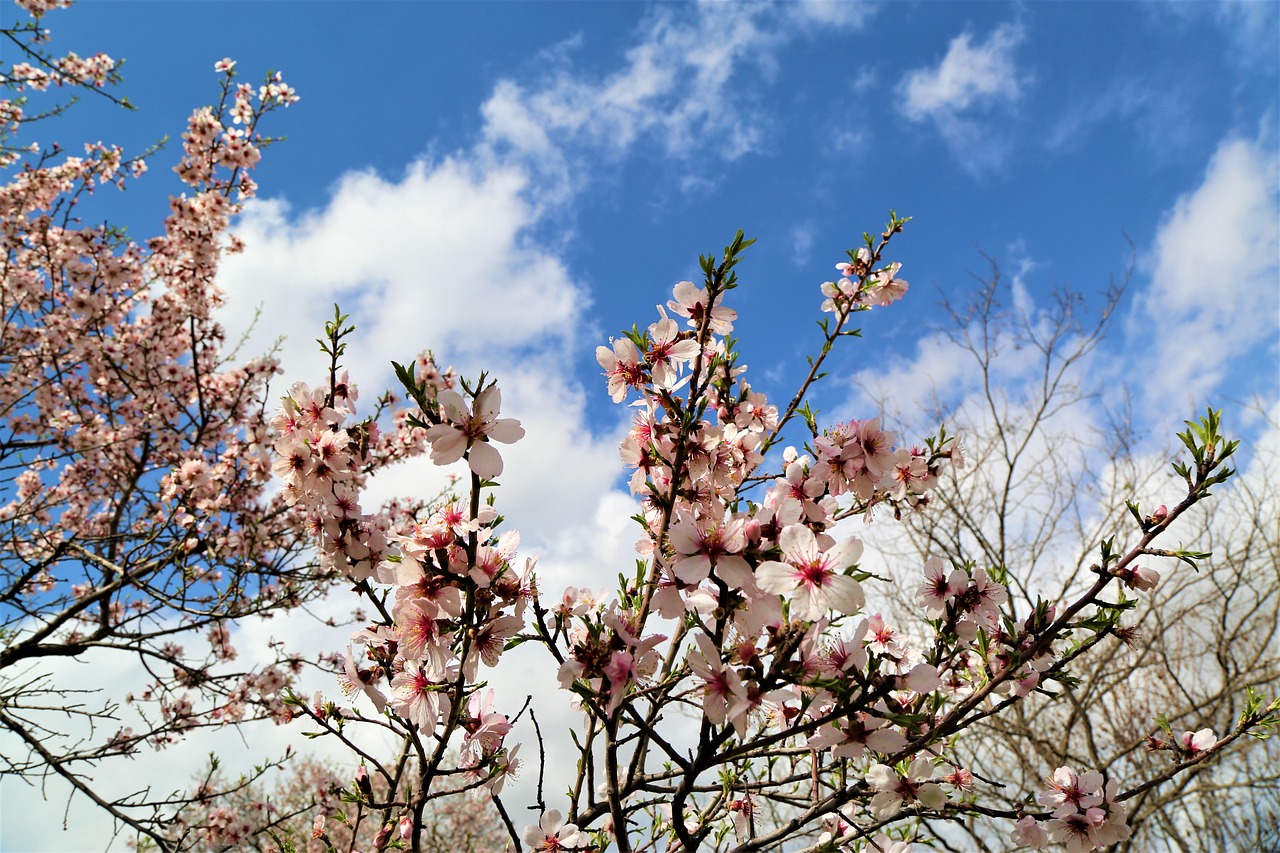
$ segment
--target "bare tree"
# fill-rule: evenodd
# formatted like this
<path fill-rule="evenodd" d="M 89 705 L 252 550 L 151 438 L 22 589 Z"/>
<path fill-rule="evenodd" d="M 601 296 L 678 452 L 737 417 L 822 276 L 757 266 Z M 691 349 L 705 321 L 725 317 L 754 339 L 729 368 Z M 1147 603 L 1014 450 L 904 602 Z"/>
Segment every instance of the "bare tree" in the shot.
<path fill-rule="evenodd" d="M 938 485 L 928 511 L 907 516 L 899 537 L 881 546 L 898 557 L 976 561 L 1006 574 L 1010 596 L 1004 611 L 1026 613 L 1039 599 L 1058 600 L 1088 585 L 1101 543 L 1149 521 L 1162 494 L 1174 494 L 1166 449 L 1144 451 L 1129 413 L 1126 393 L 1090 383 L 1090 370 L 1107 357 L 1101 349 L 1124 286 L 1109 288 L 1097 313 L 1087 318 L 1082 295 L 1062 291 L 1047 309 L 1010 299 L 994 262 L 991 273 L 965 308 L 947 305 L 952 323 L 942 331 L 957 351 L 972 360 L 980 378 L 969 394 L 934 397 L 924 420 L 954 424 L 971 465 Z M 1149 778 L 1169 767 L 1169 749 L 1184 731 L 1230 731 L 1245 710 L 1250 688 L 1274 695 L 1280 682 L 1280 510 L 1275 423 L 1268 438 L 1256 445 L 1248 469 L 1195 511 L 1181 537 L 1212 556 L 1151 560 L 1164 579 L 1139 599 L 1091 660 L 1089 676 L 1053 688 L 984 721 L 985 736 L 966 743 L 979 791 L 994 798 L 1032 788 L 1048 767 L 1064 764 L 1104 767 L 1120 779 Z M 1271 740 L 1261 750 L 1235 745 L 1217 763 L 1196 765 L 1168 784 L 1146 789 L 1129 801 L 1132 835 L 1119 850 L 1275 849 L 1280 802 L 1280 754 Z M 989 821 L 974 813 L 963 825 L 968 837 L 959 848 L 1004 849 Z M 890 612 L 906 614 L 914 587 L 902 583 Z"/>
<path fill-rule="evenodd" d="M 196 779 L 195 791 L 219 791 L 214 808 L 202 814 L 192 814 L 194 822 L 178 821 L 170 829 L 172 837 L 192 837 L 190 849 L 204 853 L 223 853 L 231 850 L 268 852 L 293 849 L 299 853 L 324 853 L 335 850 L 382 850 L 392 839 L 400 840 L 393 827 L 386 827 L 365 804 L 370 799 L 380 802 L 413 797 L 413 788 L 419 778 L 415 756 L 406 755 L 397 763 L 398 773 L 389 780 L 376 773 L 340 769 L 336 763 L 298 755 L 270 778 L 230 780 L 215 764 Z M 496 853 L 507 847 L 507 833 L 486 789 L 473 788 L 431 800 L 424 810 L 419 850 L 423 853 Z"/>

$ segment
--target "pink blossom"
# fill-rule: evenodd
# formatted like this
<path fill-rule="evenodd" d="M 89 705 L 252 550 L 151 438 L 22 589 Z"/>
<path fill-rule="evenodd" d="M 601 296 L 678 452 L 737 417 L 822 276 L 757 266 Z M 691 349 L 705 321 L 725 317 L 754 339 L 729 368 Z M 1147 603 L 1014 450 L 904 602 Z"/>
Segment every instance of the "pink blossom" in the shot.
<path fill-rule="evenodd" d="M 756 582 L 762 590 L 777 594 L 792 594 L 793 614 L 800 619 L 819 620 L 832 609 L 845 613 L 854 613 L 863 606 L 864 597 L 861 585 L 854 579 L 843 574 L 843 570 L 855 564 L 862 553 L 862 543 L 852 537 L 825 551 L 821 550 L 813 531 L 806 526 L 797 524 L 784 528 L 778 538 L 785 562 L 771 561 L 762 564 L 756 571 Z"/>
<path fill-rule="evenodd" d="M 820 749 L 830 748 L 833 758 L 859 758 L 868 750 L 883 754 L 890 754 L 905 747 L 908 742 L 906 737 L 890 725 L 888 720 L 863 713 L 857 713 L 818 730 L 808 743 L 811 748 Z"/>
<path fill-rule="evenodd" d="M 675 576 L 685 583 L 694 584 L 707 579 L 713 566 L 717 569 L 717 575 L 731 583 L 751 574 L 748 564 L 740 555 L 746 544 L 743 520 L 731 519 L 718 524 L 707 518 L 694 518 L 683 514 L 671 528 L 670 540 L 678 556 L 672 568 Z"/>
<path fill-rule="evenodd" d="M 469 467 L 476 475 L 486 479 L 497 478 L 503 471 L 503 459 L 489 441 L 511 444 L 524 436 L 524 431 L 517 419 L 497 417 L 501 402 L 501 394 L 496 384 L 483 389 L 475 400 L 474 413 L 469 412 L 465 401 L 458 392 L 451 390 L 442 391 L 438 396 L 441 412 L 446 422 L 429 428 L 425 437 L 432 445 L 431 460 L 438 465 L 446 465 L 456 461 L 468 452 Z"/>
<path fill-rule="evenodd" d="M 916 600 L 924 609 L 926 616 L 931 619 L 938 619 L 945 614 L 947 603 L 966 588 L 968 579 L 964 572 L 958 569 L 952 569 L 949 573 L 941 558 L 931 557 L 927 559 L 924 568 L 925 582 L 917 589 Z"/>
<path fill-rule="evenodd" d="M 573 824 L 564 824 L 561 812 L 550 808 L 543 814 L 537 827 L 528 827 L 524 830 L 523 837 L 524 842 L 531 851 L 558 851 L 579 846 L 584 839 L 577 826 Z"/>
<path fill-rule="evenodd" d="M 1214 747 L 1218 741 L 1212 729 L 1205 728 L 1193 733 L 1189 731 L 1183 733 L 1179 740 L 1182 753 L 1192 758 L 1198 757 L 1201 753 Z"/>
<path fill-rule="evenodd" d="M 1020 818 L 1012 835 L 1012 840 L 1016 845 L 1037 848 L 1042 847 L 1050 843 L 1048 834 L 1034 817 L 1028 815 Z"/>
<path fill-rule="evenodd" d="M 596 350 L 596 360 L 604 370 L 608 381 L 607 386 L 612 400 L 616 403 L 621 402 L 626 396 L 628 389 L 639 389 L 644 386 L 646 379 L 640 361 L 640 354 L 634 343 L 629 338 L 619 337 L 611 341 L 612 347 L 599 346 Z"/>
<path fill-rule="evenodd" d="M 418 662 L 432 678 L 442 678 L 449 653 L 448 640 L 441 632 L 440 623 L 449 617 L 434 602 L 424 599 L 405 600 L 404 606 L 398 607 L 396 616 L 400 650 L 405 659 Z"/>
<path fill-rule="evenodd" d="M 1122 569 L 1117 571 L 1117 575 L 1127 588 L 1148 591 L 1155 589 L 1159 582 L 1161 575 L 1157 570 L 1141 566 L 1135 566 L 1131 569 Z"/>
<path fill-rule="evenodd" d="M 468 702 L 467 713 L 462 723 L 466 733 L 463 747 L 478 744 L 484 753 L 493 753 L 499 749 L 503 739 L 510 731 L 512 727 L 507 716 L 493 711 L 494 691 L 491 689 L 474 694 Z"/>
<path fill-rule="evenodd" d="M 694 674 L 703 681 L 703 711 L 708 721 L 717 726 L 725 725 L 726 720 L 731 720 L 740 737 L 745 736 L 748 706 L 746 691 L 740 676 L 734 668 L 725 666 L 719 651 L 709 637 L 699 632 L 695 637 L 698 649 L 689 651 L 687 661 Z"/>
<path fill-rule="evenodd" d="M 1102 802 L 1101 790 L 1103 782 L 1101 774 L 1096 771 L 1089 771 L 1082 776 L 1077 775 L 1073 769 L 1064 766 L 1055 770 L 1046 783 L 1046 789 L 1035 798 L 1044 806 L 1053 810 L 1057 816 L 1075 811 L 1082 811 L 1093 807 Z"/>
<path fill-rule="evenodd" d="M 872 765 L 866 774 L 866 780 L 876 792 L 870 802 L 869 807 L 877 819 L 885 819 L 897 813 L 906 805 L 918 802 L 924 807 L 930 809 L 940 809 L 946 804 L 947 796 L 939 784 L 930 781 L 934 772 L 934 766 L 929 759 L 921 757 L 912 760 L 904 777 L 888 765 L 877 763 Z"/>
<path fill-rule="evenodd" d="M 753 835 L 754 819 L 756 808 L 753 797 L 748 793 L 739 798 L 732 799 L 727 806 L 733 821 L 736 841 L 740 844 Z"/>
<path fill-rule="evenodd" d="M 447 713 L 450 706 L 448 695 L 440 689 L 443 685 L 434 679 L 415 661 L 406 661 L 402 672 L 396 675 L 391 684 L 393 693 L 388 705 L 398 714 L 412 723 L 421 733 L 429 735 L 435 730 L 443 713 Z"/>
<path fill-rule="evenodd" d="M 733 329 L 732 321 L 737 319 L 737 311 L 719 304 L 709 305 L 706 291 L 688 281 L 681 281 L 675 285 L 673 292 L 675 299 L 668 301 L 667 306 L 677 315 L 688 318 L 688 325 L 697 329 L 707 315 L 709 310 L 709 325 L 712 332 L 719 335 L 728 335 Z"/>
<path fill-rule="evenodd" d="M 361 670 L 356 667 L 351 646 L 348 646 L 344 661 L 344 674 L 339 677 L 340 686 L 344 696 L 349 697 L 354 696 L 357 691 L 363 691 L 373 702 L 380 714 L 386 705 L 386 698 L 375 685 L 381 675 L 375 670 L 366 669 Z"/>
<path fill-rule="evenodd" d="M 661 641 L 667 639 L 665 635 L 654 635 L 641 640 L 632 637 L 624 630 L 619 630 L 618 634 L 626 644 L 626 648 L 613 652 L 603 669 L 603 674 L 609 683 L 610 700 L 605 713 L 612 714 L 621 702 L 630 686 L 643 676 L 651 674 L 657 663 L 653 650 Z"/>
<path fill-rule="evenodd" d="M 697 341 L 691 339 L 679 340 L 679 331 L 675 321 L 670 319 L 663 313 L 662 319 L 648 327 L 650 345 L 645 357 L 650 364 L 654 385 L 660 389 L 669 389 L 675 386 L 680 365 L 691 362 L 696 356 L 698 351 Z M 615 397 L 613 401 L 618 402 L 620 398 Z"/>

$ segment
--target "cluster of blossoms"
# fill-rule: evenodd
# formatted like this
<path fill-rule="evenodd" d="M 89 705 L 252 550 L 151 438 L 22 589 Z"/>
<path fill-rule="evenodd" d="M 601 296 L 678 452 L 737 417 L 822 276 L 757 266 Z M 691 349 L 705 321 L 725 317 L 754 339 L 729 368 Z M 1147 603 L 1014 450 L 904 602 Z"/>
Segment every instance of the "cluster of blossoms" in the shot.
<path fill-rule="evenodd" d="M 480 501 L 481 489 L 503 470 L 502 458 L 491 442 L 512 443 L 524 434 L 517 420 L 497 417 L 502 397 L 495 384 L 458 382 L 452 370 L 441 371 L 427 352 L 402 374 L 417 411 L 402 409 L 390 415 L 394 429 L 382 433 L 376 422 L 393 398 L 387 395 L 375 416 L 353 423 L 357 388 L 335 368 L 327 390 L 293 385 L 272 422 L 276 432 L 276 470 L 283 479 L 285 500 L 302 514 L 320 549 L 322 566 L 356 583 L 379 616 L 356 632 L 341 661 L 340 687 L 347 700 L 367 699 L 378 714 L 394 720 L 409 737 L 431 743 L 436 756 L 425 762 L 439 779 L 452 773 L 465 780 L 462 789 L 482 784 L 496 794 L 519 769 L 518 747 L 505 744 L 513 723 L 494 708 L 494 693 L 477 688 L 482 667 L 496 667 L 507 643 L 525 626 L 532 589 L 533 560 L 517 563 L 518 531 L 497 532 L 500 520 L 494 507 Z M 359 497 L 375 461 L 428 452 L 442 466 L 465 458 L 471 472 L 469 499 L 449 499 L 430 506 L 396 504 L 373 514 L 364 512 Z M 343 708 L 319 698 L 309 707 L 294 699 L 293 706 L 332 732 L 362 716 L 354 707 Z M 384 844 L 397 834 L 407 839 L 414 832 L 412 816 L 389 813 L 378 835 Z M 330 326 L 331 352 L 340 352 L 339 338 L 348 333 L 339 320 Z M 368 772 L 362 767 L 355 784 L 359 795 L 369 802 Z M 448 749 L 449 766 L 441 765 Z"/>
<path fill-rule="evenodd" d="M 54 63 L 52 72 L 24 62 L 14 64 L 9 71 L 6 82 L 12 85 L 19 93 L 28 88 L 38 91 L 44 91 L 52 85 L 81 84 L 100 86 L 105 85 L 115 67 L 115 61 L 105 54 L 99 54 L 85 59 L 74 53 L 70 53 Z"/>
<path fill-rule="evenodd" d="M 781 844 L 793 830 L 760 825 L 758 800 L 800 803 L 830 848 L 910 850 L 909 830 L 877 831 L 903 816 L 950 817 L 971 812 L 977 774 L 953 751 L 956 735 L 999 703 L 1021 702 L 1070 661 L 1056 652 L 1080 628 L 1099 638 L 1116 627 L 1119 610 L 1106 611 L 1096 597 L 1112 581 L 1149 589 L 1151 574 L 1135 565 L 1146 544 L 1121 557 L 1107 550 L 1095 588 L 1070 606 L 1041 602 L 1021 621 L 1012 613 L 1003 569 L 927 559 L 915 598 L 927 622 L 923 635 L 899 630 L 880 613 L 867 613 L 862 542 L 839 529 L 845 519 L 897 518 L 924 510 L 944 471 L 964 465 L 959 445 L 947 432 L 904 446 L 875 419 L 848 421 L 820 430 L 803 399 L 825 356 L 855 314 L 892 303 L 907 290 L 896 263 L 881 264 L 882 251 L 904 222 L 895 218 L 885 232 L 838 266 L 843 278 L 823 286 L 825 343 L 799 393 L 783 412 L 749 384 L 730 336 L 738 314 L 723 299 L 737 283 L 731 271 L 748 242 L 739 235 L 719 263 L 704 257 L 705 283 L 679 282 L 654 323 L 596 350 L 609 397 L 619 404 L 634 395 L 636 414 L 619 452 L 641 506 L 637 569 L 612 598 L 572 587 L 549 609 L 537 600 L 531 561 L 514 570 L 518 534 L 497 531 L 498 513 L 481 496 L 503 469 L 496 443 L 511 443 L 524 434 L 516 421 L 499 418 L 500 396 L 484 379 L 459 391 L 396 368 L 418 410 L 403 423 L 420 430 L 436 464 L 468 462 L 471 493 L 402 519 L 360 514 L 360 454 L 372 427 L 345 428 L 351 384 L 333 379 L 328 392 L 296 388 L 279 417 L 278 465 L 330 562 L 368 596 L 372 583 L 392 587 L 376 604 L 383 618 L 356 634 L 369 663 L 363 667 L 349 648 L 343 662 L 347 695 L 364 694 L 411 738 L 434 738 L 437 759 L 451 742 L 461 755 L 451 770 L 496 793 L 516 762 L 504 740 L 513 725 L 476 686 L 480 664 L 494 666 L 508 641 L 542 643 L 558 663 L 558 681 L 586 720 L 568 814 L 549 809 L 524 838 L 534 850 L 598 849 L 648 831 L 650 844 L 688 851 L 732 831 L 740 843 L 756 850 Z M 1128 831 L 1116 784 L 1060 774 L 1040 802 L 1053 812 L 1029 816 L 1018 800 L 1006 812 L 1022 845 L 1049 838 L 1080 851 L 1122 840 Z M 812 434 L 805 447 L 782 449 L 776 475 L 759 473 L 788 423 L 802 418 Z M 700 722 L 694 743 L 678 742 L 658 727 L 673 708 L 689 708 Z M 310 715 L 327 728 L 346 712 L 319 705 Z M 394 831 L 411 840 L 422 828 L 402 816 Z M 1149 538 L 1167 525 L 1168 515 L 1142 529 Z M 1100 611 L 1092 622 L 1074 617 L 1090 604 Z M 706 787 L 697 777 L 715 769 L 720 783 Z M 605 768 L 587 784 L 598 756 Z"/>
<path fill-rule="evenodd" d="M 1198 760 L 1209 750 L 1214 748 L 1218 744 L 1218 740 L 1213 730 L 1208 727 L 1194 732 L 1186 731 L 1180 736 L 1166 740 L 1154 735 L 1150 736 L 1147 741 L 1147 749 L 1153 752 L 1167 751 L 1171 753 L 1175 760 Z"/>
<path fill-rule="evenodd" d="M 1059 767 L 1047 780 L 1045 789 L 1036 796 L 1036 800 L 1051 811 L 1051 817 L 1043 823 L 1030 815 L 1021 818 L 1012 838 L 1016 843 L 1037 849 L 1051 843 L 1064 844 L 1069 853 L 1081 853 L 1121 842 L 1128 838 L 1130 833 L 1126 820 L 1127 812 L 1123 805 L 1115 801 L 1119 783 L 1113 779 L 1105 781 L 1101 773 L 1092 770 L 1080 775 L 1069 767 Z"/>
<path fill-rule="evenodd" d="M 789 448 L 783 454 L 784 474 L 771 480 L 760 502 L 740 501 L 740 491 L 764 460 L 763 452 L 780 428 L 779 411 L 743 380 L 736 354 L 725 345 L 738 312 L 722 304 L 722 291 L 679 282 L 666 308 L 687 322 L 684 330 L 659 306 L 660 319 L 643 332 L 622 337 L 596 351 L 611 397 L 620 403 L 633 390 L 641 396 L 638 415 L 620 450 L 624 463 L 634 469 L 631 490 L 643 498 L 647 534 L 637 548 L 651 557 L 657 579 L 651 595 L 638 597 L 630 608 L 619 604 L 600 623 L 610 639 L 585 642 L 570 632 L 571 659 L 562 667 L 562 684 L 584 679 L 589 690 L 607 686 L 606 711 L 617 707 L 620 685 L 607 672 L 628 649 L 650 648 L 660 637 L 640 639 L 634 634 L 649 608 L 668 619 L 719 614 L 718 624 L 695 632 L 687 661 L 703 682 L 706 714 L 717 725 L 729 720 L 744 735 L 748 713 L 781 699 L 762 690 L 758 660 L 772 650 L 789 617 L 813 625 L 803 644 L 817 661 L 831 614 L 857 614 L 864 602 L 863 589 L 854 575 L 863 546 L 856 538 L 834 539 L 830 532 L 839 519 L 882 506 L 919 508 L 944 463 L 961 461 L 953 440 L 895 449 L 894 437 L 873 420 L 840 424 L 814 437 L 814 458 Z M 863 268 L 858 292 L 877 292 L 895 279 L 897 264 L 872 272 L 868 251 L 858 253 Z M 692 417 L 703 403 L 715 420 Z M 717 649 L 732 648 L 728 667 Z M 839 499 L 851 494 L 854 504 Z"/>
<path fill-rule="evenodd" d="M 222 258 L 235 247 L 227 228 L 254 188 L 248 169 L 258 162 L 224 157 L 227 140 L 221 133 L 184 140 L 183 157 L 209 167 L 179 172 L 185 183 L 157 237 L 136 243 L 78 206 L 93 193 L 140 178 L 147 163 L 111 145 L 93 142 L 74 154 L 54 145 L 18 142 L 18 135 L 43 125 L 29 123 L 62 107 L 42 89 L 59 86 L 96 90 L 116 80 L 117 64 L 106 55 L 45 57 L 38 23 L 5 24 L 4 34 L 26 60 L 0 70 L 0 129 L 0 249 L 3 253 L 0 383 L 6 485 L 0 497 L 0 660 L 4 730 L 17 741 L 40 745 L 39 758 L 9 764 L 15 773 L 57 774 L 91 787 L 83 772 L 100 760 L 177 742 L 195 728 L 258 718 L 289 719 L 280 690 L 294 678 L 296 661 L 277 645 L 275 659 L 252 667 L 226 667 L 237 655 L 230 627 L 243 618 L 292 609 L 325 593 L 326 585 L 301 558 L 309 547 L 296 515 L 275 495 L 265 403 L 278 366 L 272 357 L 231 364 L 223 350 L 224 331 L 213 315 L 223 296 L 215 281 Z M 140 661 L 149 679 L 125 700 L 141 720 L 111 736 L 118 698 L 68 700 L 66 682 L 17 677 L 15 668 L 41 667 L 41 659 L 87 654 Z M 104 801 L 118 823 L 163 836 L 182 799 L 141 795 Z M 245 101 L 240 111 L 252 145 L 262 147 L 256 131 L 265 116 L 293 100 L 280 93 Z M 65 707 L 65 718 L 85 722 L 94 735 L 76 743 L 60 740 L 39 709 Z M 195 112 L 191 125 L 224 123 L 231 105 L 226 100 Z M 243 838 L 238 820 L 209 819 L 219 837 Z M 23 0 L 20 5 L 37 17 L 66 2 Z"/>
<path fill-rule="evenodd" d="M 33 16 L 38 18 L 44 14 L 55 9 L 71 7 L 72 0 L 17 0 L 17 4 Z"/>
<path fill-rule="evenodd" d="M 851 260 L 835 265 L 841 276 L 836 282 L 825 282 L 820 289 L 826 298 L 822 305 L 822 310 L 840 315 L 851 311 L 874 306 L 885 307 L 901 299 L 908 289 L 908 282 L 896 277 L 902 264 L 894 262 L 880 269 L 873 269 L 874 261 L 870 247 L 862 247 L 850 256 Z"/>

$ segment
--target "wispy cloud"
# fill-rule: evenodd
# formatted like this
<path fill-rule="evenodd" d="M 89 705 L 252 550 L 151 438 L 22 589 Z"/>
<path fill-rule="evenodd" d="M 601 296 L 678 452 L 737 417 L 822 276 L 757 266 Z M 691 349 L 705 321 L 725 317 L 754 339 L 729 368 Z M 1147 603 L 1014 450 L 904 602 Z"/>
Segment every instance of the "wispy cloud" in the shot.
<path fill-rule="evenodd" d="M 1144 4 L 1150 15 L 1160 18 L 1171 16 L 1184 22 L 1186 26 L 1199 28 L 1214 27 L 1221 31 L 1231 48 L 1224 57 L 1226 61 L 1240 68 L 1269 69 L 1273 75 L 1280 64 L 1280 4 L 1266 0 L 1220 0 L 1214 3 L 1191 3 L 1173 0 L 1169 2 Z"/>
<path fill-rule="evenodd" d="M 1151 80 L 1123 79 L 1099 92 L 1092 92 L 1067 106 L 1054 124 L 1049 128 L 1045 140 L 1046 149 L 1054 153 L 1078 150 L 1087 145 L 1092 135 L 1099 130 L 1112 131 L 1118 123 L 1136 135 L 1147 160 L 1153 164 L 1163 163 L 1187 150 L 1196 126 L 1191 114 L 1193 110 L 1187 98 L 1178 88 Z"/>
<path fill-rule="evenodd" d="M 622 65 L 602 75 L 577 71 L 567 58 L 543 78 L 527 82 L 502 80 L 483 107 L 485 144 L 498 153 L 530 163 L 530 168 L 570 181 L 569 159 L 585 150 L 595 156 L 620 157 L 641 141 L 677 160 L 709 150 L 717 157 L 731 161 L 760 146 L 770 123 L 754 101 L 742 78 L 771 79 L 777 71 L 776 51 L 805 33 L 862 27 L 872 8 L 859 4 L 820 2 L 751 6 L 706 2 L 693 7 L 659 8 L 643 27 L 638 42 L 625 53 Z"/>
<path fill-rule="evenodd" d="M 794 225 L 790 230 L 789 236 L 793 255 L 793 262 L 796 267 L 802 267 L 808 262 L 814 242 L 814 228 L 812 222 L 805 222 Z"/>
<path fill-rule="evenodd" d="M 1007 147 L 984 121 L 991 111 L 1008 107 L 1020 98 L 1026 78 L 1015 63 L 1014 52 L 1026 37 L 1020 24 L 1006 23 L 996 28 L 985 41 L 975 42 L 972 33 L 965 32 L 951 40 L 947 52 L 937 64 L 916 69 L 905 74 L 898 84 L 902 112 L 911 122 L 932 122 L 957 158 L 973 173 L 999 166 Z"/>

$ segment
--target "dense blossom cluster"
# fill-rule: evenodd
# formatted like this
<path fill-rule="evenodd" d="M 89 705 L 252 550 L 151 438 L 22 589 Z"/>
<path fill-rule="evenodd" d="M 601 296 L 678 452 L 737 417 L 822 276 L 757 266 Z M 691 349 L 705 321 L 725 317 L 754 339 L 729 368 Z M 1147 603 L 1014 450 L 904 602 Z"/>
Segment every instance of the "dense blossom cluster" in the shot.
<path fill-rule="evenodd" d="M 1079 775 L 1069 767 L 1059 767 L 1047 780 L 1045 790 L 1036 795 L 1036 802 L 1051 810 L 1052 817 L 1042 824 L 1029 815 L 1019 821 L 1013 837 L 1017 843 L 1037 849 L 1051 843 L 1062 843 L 1070 853 L 1078 853 L 1112 845 L 1128 838 L 1130 833 L 1126 821 L 1127 809 L 1115 800 L 1119 785 L 1115 779 L 1105 781 L 1100 771 L 1091 771 Z"/>
<path fill-rule="evenodd" d="M 381 616 L 352 637 L 365 648 L 363 662 L 348 647 L 341 684 L 347 698 L 368 697 L 378 717 L 317 699 L 306 713 L 333 735 L 353 721 L 389 720 L 424 767 L 418 798 L 404 804 L 371 800 L 358 774 L 354 794 L 384 817 L 383 833 L 413 840 L 424 828 L 415 820 L 438 777 L 456 775 L 497 793 L 517 762 L 504 740 L 514 724 L 479 687 L 481 666 L 493 666 L 511 643 L 536 640 L 557 660 L 559 682 L 584 718 L 580 768 L 566 814 L 551 808 L 522 837 L 532 850 L 634 849 L 633 843 L 691 850 L 732 833 L 744 850 L 771 848 L 808 823 L 827 849 L 908 851 L 921 829 L 914 817 L 963 815 L 974 808 L 976 773 L 953 752 L 957 734 L 996 709 L 1028 697 L 1116 626 L 1122 606 L 1108 610 L 1097 596 L 1111 581 L 1150 590 L 1159 576 L 1134 562 L 1217 473 L 1203 452 L 1186 503 L 1143 521 L 1143 543 L 1121 556 L 1107 542 L 1095 587 L 1074 603 L 1041 603 L 1019 620 L 1010 609 L 1003 567 L 926 560 L 915 595 L 925 628 L 903 629 L 868 608 L 862 543 L 840 527 L 847 518 L 871 523 L 925 510 L 943 472 L 964 464 L 959 443 L 945 432 L 904 446 L 874 418 L 820 428 L 803 399 L 825 356 L 856 314 L 890 304 L 908 288 L 897 263 L 882 263 L 883 250 L 905 221 L 894 218 L 885 232 L 837 266 L 841 279 L 822 285 L 825 345 L 793 402 L 782 412 L 749 384 L 730 337 L 738 312 L 725 303 L 745 241 L 739 234 L 720 262 L 704 257 L 705 283 L 679 282 L 654 323 L 596 349 L 608 396 L 620 403 L 633 396 L 636 415 L 619 451 L 641 508 L 638 571 L 612 596 L 570 587 L 550 608 L 538 601 L 531 560 L 516 568 L 517 532 L 503 531 L 489 492 L 504 467 L 494 442 L 511 443 L 524 434 L 517 421 L 499 417 L 500 395 L 485 377 L 457 388 L 429 362 L 396 369 L 418 411 L 400 421 L 437 464 L 468 463 L 469 493 L 395 518 L 361 513 L 364 449 L 378 433 L 370 420 L 349 426 L 355 390 L 339 370 L 341 318 L 328 328 L 332 370 L 328 389 L 294 386 L 275 420 L 277 461 L 289 501 L 304 510 L 327 563 L 353 580 Z M 1129 831 L 1117 781 L 1060 767 L 1042 794 L 982 814 L 1007 816 L 1017 844 L 1065 843 L 1070 850 L 1087 850 L 1124 840 Z M 788 423 L 803 420 L 811 434 L 805 446 L 770 454 Z M 667 732 L 661 722 L 682 707 L 700 721 L 696 738 Z M 1152 744 L 1190 759 L 1219 742 L 1189 732 L 1185 743 Z M 762 802 L 791 803 L 788 818 L 771 826 L 760 810 Z M 1206 447 L 1223 444 L 1210 420 L 1197 435 Z M 709 786 L 698 779 L 714 770 L 720 782 Z"/>
<path fill-rule="evenodd" d="M 347 703 L 365 697 L 379 714 L 390 713 L 403 722 L 407 736 L 424 747 L 419 759 L 439 777 L 454 776 L 464 780 L 448 792 L 486 786 L 496 794 L 519 767 L 518 748 L 504 745 L 512 722 L 493 707 L 493 692 L 476 689 L 481 667 L 495 667 L 507 642 L 523 629 L 532 592 L 532 559 L 517 563 L 518 532 L 497 533 L 498 516 L 492 506 L 479 502 L 481 485 L 502 472 L 502 459 L 490 441 L 513 442 L 524 434 L 516 420 L 497 417 L 502 398 L 496 385 L 460 383 L 451 369 L 442 372 L 426 352 L 404 374 L 418 412 L 396 411 L 391 432 L 380 431 L 376 416 L 355 423 L 356 387 L 335 366 L 347 331 L 340 318 L 328 327 L 335 367 L 328 389 L 314 389 L 295 383 L 274 419 L 277 473 L 283 478 L 285 501 L 306 515 L 306 525 L 318 542 L 322 566 L 352 581 L 371 600 L 379 618 L 357 631 L 341 660 L 340 687 Z M 450 499 L 428 507 L 404 503 L 372 514 L 363 511 L 359 495 L 376 461 L 426 452 L 440 465 L 466 459 L 472 471 L 470 500 Z M 315 703 L 293 705 L 335 733 L 361 713 L 317 697 Z M 422 798 L 409 813 L 391 814 L 389 805 L 373 803 L 363 768 L 355 786 L 359 797 L 386 810 L 385 834 L 409 832 L 426 801 Z M 390 588 L 391 595 L 374 594 L 378 588 Z"/>
<path fill-rule="evenodd" d="M 309 544 L 296 516 L 275 492 L 265 401 L 278 364 L 270 356 L 232 365 L 222 352 L 224 333 L 213 314 L 223 297 L 214 280 L 222 257 L 238 248 L 227 232 L 233 216 L 256 189 L 248 174 L 265 142 L 259 124 L 268 114 L 297 100 L 279 78 L 271 91 L 236 86 L 231 68 L 220 68 L 222 99 L 193 113 L 182 147 L 182 193 L 172 198 L 162 234 L 135 244 L 83 206 L 146 172 L 146 160 L 97 142 L 77 152 L 18 141 L 62 87 L 98 92 L 116 79 L 117 64 L 108 56 L 46 56 L 37 22 L 3 27 L 17 61 L 1 70 L 0 127 L 0 249 L 0 409 L 4 414 L 0 453 L 6 475 L 0 501 L 0 726 L 31 750 L 26 758 L 12 752 L 5 772 L 46 777 L 52 771 L 83 792 L 100 760 L 173 744 L 194 728 L 263 717 L 284 721 L 293 713 L 282 703 L 282 688 L 295 677 L 298 662 L 284 649 L 262 668 L 237 666 L 230 628 L 242 617 L 290 609 L 325 592 L 301 557 Z M 87 655 L 126 655 L 148 678 L 125 701 L 141 720 L 120 726 L 117 695 L 96 706 L 84 697 L 64 698 L 75 686 L 40 677 L 31 667 L 43 658 Z M 166 837 L 181 797 L 98 798 L 118 821 L 157 840 Z M 20 6 L 37 16 L 68 3 L 22 0 Z M 218 833 L 243 838 L 241 821 L 228 816 Z M 41 710 L 67 706 L 54 725 Z M 56 729 L 65 721 L 74 737 L 62 738 Z"/>

